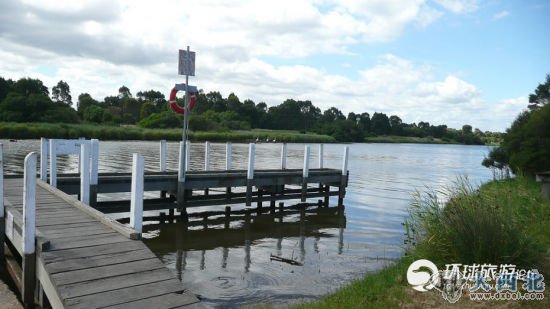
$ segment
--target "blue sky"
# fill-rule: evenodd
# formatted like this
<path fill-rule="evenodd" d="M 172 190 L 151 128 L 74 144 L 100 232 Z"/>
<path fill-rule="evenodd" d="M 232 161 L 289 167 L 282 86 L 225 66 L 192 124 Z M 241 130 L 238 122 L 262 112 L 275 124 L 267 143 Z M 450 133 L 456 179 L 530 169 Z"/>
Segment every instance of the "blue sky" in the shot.
<path fill-rule="evenodd" d="M 85 0 L 81 1 L 11 0 L 0 3 L 0 76 L 15 79 L 26 77 L 41 78 L 50 89 L 60 80 L 68 81 L 75 101 L 80 93 L 87 92 L 99 100 L 116 93 L 120 86 L 127 85 L 134 94 L 141 90 L 155 89 L 167 94 L 175 82 L 183 82 L 183 77 L 177 75 L 177 50 L 188 45 L 197 52 L 197 73 L 191 82 L 206 91 L 219 91 L 226 97 L 231 91 L 241 98 L 276 105 L 288 98 L 308 99 L 323 109 L 334 106 L 345 112 L 383 112 L 400 116 L 405 123 L 427 121 L 456 128 L 468 123 L 482 130 L 503 131 L 527 104 L 527 97 L 550 71 L 550 0 L 513 1 L 449 0 L 343 0 L 245 1 L 231 0 L 179 1 Z"/>

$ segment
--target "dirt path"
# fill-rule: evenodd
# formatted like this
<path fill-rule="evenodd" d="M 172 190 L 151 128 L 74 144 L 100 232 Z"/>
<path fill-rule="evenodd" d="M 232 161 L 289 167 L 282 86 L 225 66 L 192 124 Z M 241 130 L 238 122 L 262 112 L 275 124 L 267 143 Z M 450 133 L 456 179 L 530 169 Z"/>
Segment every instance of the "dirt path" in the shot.
<path fill-rule="evenodd" d="M 0 279 L 0 307 L 3 309 L 19 309 L 24 307 L 20 304 L 15 295 L 4 282 Z"/>

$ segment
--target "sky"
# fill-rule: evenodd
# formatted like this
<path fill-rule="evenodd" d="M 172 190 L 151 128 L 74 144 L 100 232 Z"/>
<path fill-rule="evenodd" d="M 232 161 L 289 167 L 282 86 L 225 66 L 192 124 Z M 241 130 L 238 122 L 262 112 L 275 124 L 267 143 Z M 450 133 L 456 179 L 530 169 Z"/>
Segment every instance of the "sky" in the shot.
<path fill-rule="evenodd" d="M 51 89 L 61 79 L 69 84 L 74 101 L 85 91 L 101 102 L 105 96 L 116 95 L 123 84 L 135 95 L 139 91 L 153 89 L 168 95 L 175 83 L 185 82 L 185 77 L 178 74 L 178 50 L 189 46 L 196 54 L 196 76 L 190 77 L 190 84 L 206 91 L 219 91 L 225 98 L 233 91 L 242 101 L 248 99 L 274 106 L 289 98 L 311 101 L 323 110 L 334 106 L 345 113 L 380 112 L 398 116 L 406 123 L 427 121 L 434 125 L 445 124 L 454 129 L 469 124 L 484 131 L 504 131 L 528 103 L 528 97 L 550 72 L 550 0 L 344 0 L 340 1 L 322 0 L 263 1 L 165 0 L 148 1 L 126 0 L 1 0 L 0 5 L 0 76 L 16 80 L 23 77 L 39 78 Z"/>

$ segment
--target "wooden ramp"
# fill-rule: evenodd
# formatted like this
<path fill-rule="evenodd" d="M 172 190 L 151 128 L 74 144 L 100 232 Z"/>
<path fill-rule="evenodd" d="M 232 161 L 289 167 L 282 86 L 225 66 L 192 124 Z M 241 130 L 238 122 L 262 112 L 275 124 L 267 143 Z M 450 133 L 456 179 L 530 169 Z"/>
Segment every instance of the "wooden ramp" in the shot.
<path fill-rule="evenodd" d="M 53 308 L 196 308 L 203 308 L 196 296 L 185 291 L 182 284 L 147 247 L 142 241 L 130 239 L 136 236 L 99 212 L 39 180 L 36 187 L 36 228 L 37 234 L 36 269 L 37 289 L 45 295 Z M 21 231 L 17 223 L 22 219 L 23 193 L 23 178 L 18 178 L 4 179 L 4 195 L 6 218 L 13 217 L 11 243 L 21 237 Z M 13 266 L 8 266 L 8 271 L 13 272 Z"/>

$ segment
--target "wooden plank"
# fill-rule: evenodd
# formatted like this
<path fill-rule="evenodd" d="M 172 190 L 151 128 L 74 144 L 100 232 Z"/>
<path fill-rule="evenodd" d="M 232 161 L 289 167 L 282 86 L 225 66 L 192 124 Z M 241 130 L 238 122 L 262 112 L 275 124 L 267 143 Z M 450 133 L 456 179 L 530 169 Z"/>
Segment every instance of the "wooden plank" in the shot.
<path fill-rule="evenodd" d="M 113 308 L 122 309 L 147 308 L 164 309 L 186 307 L 192 304 L 200 304 L 198 298 L 188 293 L 179 294 L 177 293 L 170 293 L 172 294 L 167 294 L 149 298 L 117 305 L 113 306 L 106 307 L 106 308 L 115 309 Z M 206 308 L 203 304 L 201 308 Z"/>
<path fill-rule="evenodd" d="M 140 242 L 136 241 L 131 241 L 127 242 L 119 243 L 115 246 L 108 244 L 100 245 L 88 247 L 44 252 L 41 253 L 41 257 L 46 263 L 50 263 L 72 259 L 80 258 L 85 257 L 92 257 L 100 255 L 110 254 L 138 250 L 146 248 L 144 244 Z"/>
<path fill-rule="evenodd" d="M 68 230 L 60 230 L 55 233 L 48 233 L 48 234 L 47 238 L 53 241 L 61 240 L 61 239 L 73 237 L 78 236 L 86 236 L 101 235 L 106 236 L 116 232 L 112 230 L 108 229 L 78 229 L 71 232 L 70 233 L 66 232 Z"/>
<path fill-rule="evenodd" d="M 46 271 L 44 265 L 44 261 L 39 258 L 37 262 L 37 278 L 40 282 L 40 284 L 50 303 L 53 308 L 63 308 L 62 301 L 59 297 L 59 295 L 49 275 Z"/>
<path fill-rule="evenodd" d="M 66 223 L 75 224 L 82 223 L 97 222 L 96 220 L 90 217 L 85 217 L 77 219 L 71 220 L 70 221 L 64 218 L 54 218 L 45 222 L 40 222 L 35 226 L 39 227 L 46 226 L 59 225 L 68 224 Z"/>
<path fill-rule="evenodd" d="M 66 232 L 70 232 L 69 229 L 89 228 L 96 227 L 106 228 L 104 225 L 98 222 L 89 222 L 87 223 L 68 223 L 64 225 L 52 226 L 45 226 L 40 228 L 40 231 L 43 231 L 45 235 L 46 234 L 50 232 L 61 230 L 69 230 Z"/>
<path fill-rule="evenodd" d="M 106 244 L 114 244 L 132 241 L 120 235 L 115 232 L 111 236 L 107 237 L 103 235 L 85 236 L 77 236 L 77 237 L 58 240 L 50 243 L 50 247 L 49 251 L 60 250 L 74 248 L 87 247 Z"/>
<path fill-rule="evenodd" d="M 122 234 L 123 235 L 131 239 L 141 239 L 141 233 L 138 233 L 132 229 L 119 223 L 115 220 L 111 218 L 106 216 L 102 213 L 84 204 L 77 200 L 73 197 L 68 195 L 57 189 L 39 180 L 38 179 L 37 184 L 44 189 L 49 191 L 59 196 L 74 207 L 85 212 L 92 217 Z"/>
<path fill-rule="evenodd" d="M 107 254 L 89 257 L 84 257 L 54 262 L 47 264 L 47 269 L 50 274 L 53 274 L 61 272 L 68 271 L 111 265 L 140 260 L 155 258 L 155 256 L 149 249 L 145 248 L 140 250 L 119 252 L 110 254 Z"/>
<path fill-rule="evenodd" d="M 139 300 L 172 293 L 182 292 L 183 288 L 177 279 L 170 279 L 172 280 L 163 281 L 139 286 L 111 291 L 68 299 L 65 302 L 65 306 L 73 308 L 94 308 L 112 306 Z"/>
<path fill-rule="evenodd" d="M 82 282 L 68 285 L 63 285 L 58 287 L 58 290 L 62 298 L 71 298 L 104 292 L 146 284 L 169 280 L 174 280 L 170 271 L 164 268 L 165 269 L 159 269 L 144 271 L 139 273 L 135 273 L 95 280 Z"/>
<path fill-rule="evenodd" d="M 119 264 L 102 266 L 94 268 L 76 270 L 74 271 L 68 271 L 55 274 L 51 276 L 54 282 L 60 285 L 66 285 L 86 281 L 134 273 L 156 269 L 163 269 L 164 265 L 156 258 L 135 261 Z"/>

